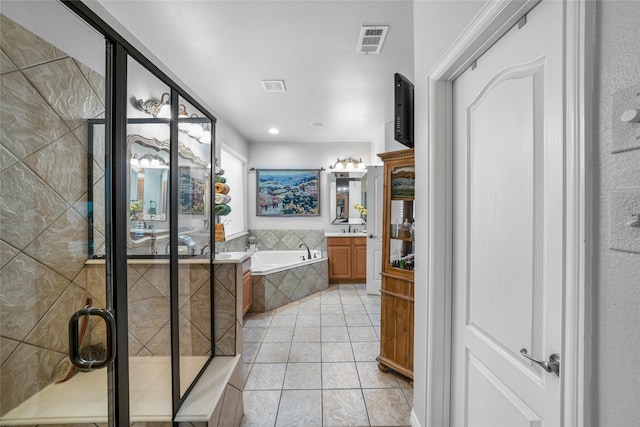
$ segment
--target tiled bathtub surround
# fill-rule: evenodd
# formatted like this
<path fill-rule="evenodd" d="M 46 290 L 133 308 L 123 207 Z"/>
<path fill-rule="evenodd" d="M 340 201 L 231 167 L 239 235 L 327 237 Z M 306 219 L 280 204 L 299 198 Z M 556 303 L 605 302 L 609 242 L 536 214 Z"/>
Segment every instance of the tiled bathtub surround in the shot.
<path fill-rule="evenodd" d="M 322 250 L 326 254 L 326 239 L 324 236 L 324 230 L 294 229 L 288 230 L 266 229 L 257 230 L 249 230 L 249 235 L 254 237 L 257 241 L 258 245 L 258 250 L 300 250 L 300 244 L 304 243 L 308 245 L 310 249 Z"/>
<path fill-rule="evenodd" d="M 326 259 L 322 261 L 278 272 L 265 275 L 253 275 L 252 279 L 253 283 L 253 294 L 251 312 L 261 312 L 271 310 L 321 291 L 325 289 L 329 286 L 328 275 L 328 262 Z"/>
<path fill-rule="evenodd" d="M 1 224 L 0 319 L 0 416 L 50 383 L 55 366 L 64 357 L 67 350 L 67 323 L 71 314 L 82 307 L 87 296 L 100 300 L 84 279 L 83 269 L 87 251 L 86 185 L 87 165 L 87 119 L 99 117 L 103 114 L 104 78 L 58 49 L 0 14 L 0 96 L 3 100 L 0 104 L 0 188 L 2 200 Z M 49 333 L 51 329 L 60 330 L 61 335 Z"/>
<path fill-rule="evenodd" d="M 258 246 L 258 250 L 300 250 L 300 244 L 304 242 L 311 250 L 316 249 L 326 252 L 326 239 L 324 236 L 324 230 L 296 229 L 289 230 L 267 229 L 251 229 L 248 235 L 244 235 L 234 239 L 223 242 L 217 243 L 216 246 L 220 252 L 241 252 L 246 250 L 248 246 L 248 238 L 256 239 Z"/>

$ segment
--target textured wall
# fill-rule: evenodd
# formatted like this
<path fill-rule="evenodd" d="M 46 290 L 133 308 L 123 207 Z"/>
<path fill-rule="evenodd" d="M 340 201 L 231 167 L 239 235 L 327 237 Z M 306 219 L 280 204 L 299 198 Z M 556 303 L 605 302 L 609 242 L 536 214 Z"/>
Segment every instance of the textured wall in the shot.
<path fill-rule="evenodd" d="M 591 405 L 593 426 L 628 426 L 637 425 L 640 415 L 638 400 L 640 393 L 640 279 L 640 255 L 608 249 L 616 243 L 610 240 L 610 223 L 612 219 L 613 191 L 625 188 L 640 188 L 640 149 L 612 154 L 613 140 L 612 123 L 620 119 L 612 114 L 612 101 L 614 93 L 640 83 L 640 3 L 623 1 L 598 1 L 597 13 L 594 118 L 594 183 L 593 314 L 593 376 Z"/>
<path fill-rule="evenodd" d="M 87 161 L 86 120 L 103 114 L 103 78 L 66 54 L 5 17 L 0 16 L 1 129 L 0 180 L 2 198 L 0 251 L 2 268 L 0 272 L 0 364 L 0 413 L 4 413 L 51 382 L 54 367 L 67 351 L 67 322 L 72 313 L 82 307 L 87 296 L 95 297 L 87 289 L 82 272 L 87 253 L 86 188 Z M 53 334 L 50 330 L 60 330 L 61 334 Z"/>

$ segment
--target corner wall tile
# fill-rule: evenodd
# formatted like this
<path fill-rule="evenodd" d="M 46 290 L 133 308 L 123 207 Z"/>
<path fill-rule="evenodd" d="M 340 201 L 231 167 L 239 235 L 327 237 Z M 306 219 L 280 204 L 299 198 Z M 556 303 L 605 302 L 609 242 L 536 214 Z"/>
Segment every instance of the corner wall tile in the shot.
<path fill-rule="evenodd" d="M 69 328 L 69 319 L 76 311 L 81 309 L 85 306 L 86 292 L 77 286 L 70 284 L 56 301 L 51 308 L 36 325 L 26 338 L 25 341 L 31 344 L 57 351 L 63 353 L 67 353 L 69 348 L 69 341 L 67 332 Z M 83 320 L 82 318 L 79 323 L 82 324 Z M 52 333 L 54 331 L 59 333 Z"/>
<path fill-rule="evenodd" d="M 88 119 L 97 117 L 104 112 L 104 107 L 72 58 L 68 57 L 24 70 L 23 72 L 27 78 L 42 95 L 58 115 L 71 130 L 80 126 Z"/>
<path fill-rule="evenodd" d="M 5 147 L 19 159 L 22 159 L 69 132 L 68 127 L 61 121 L 59 117 L 38 92 L 34 89 L 19 71 L 0 75 L 0 96 L 3 100 L 0 104 L 0 120 L 3 124 L 0 128 L 0 139 Z"/>
<path fill-rule="evenodd" d="M 4 266 L 16 256 L 20 252 L 14 248 L 10 245 L 3 241 L 0 241 L 0 268 L 4 268 Z"/>
<path fill-rule="evenodd" d="M 25 253 L 38 260 L 53 270 L 61 274 L 72 281 L 83 267 L 87 257 L 87 231 L 88 224 L 74 209 L 69 209 L 32 241 L 24 250 Z"/>
<path fill-rule="evenodd" d="M 24 163 L 55 190 L 61 197 L 71 204 L 78 200 L 87 190 L 87 152 L 71 132 L 40 150 L 24 159 Z"/>
<path fill-rule="evenodd" d="M 22 341 L 44 314 L 69 284 L 70 281 L 24 254 L 19 254 L 0 271 L 0 293 L 7 304 L 2 306 L 0 313 L 0 335 Z"/>
<path fill-rule="evenodd" d="M 10 339 L 4 337 L 0 337 L 0 367 L 7 359 L 18 346 L 21 342 Z"/>
<path fill-rule="evenodd" d="M 2 239 L 19 249 L 23 249 L 39 234 L 55 220 L 67 207 L 63 199 L 47 186 L 32 172 L 20 162 L 0 173 L 0 192 L 2 193 L 3 201 L 0 213 L 0 217 L 2 224 Z"/>
<path fill-rule="evenodd" d="M 2 49 L 13 62 L 20 68 L 53 60 L 66 56 L 66 54 L 38 36 L 19 25 L 4 15 L 0 15 L 0 28 L 2 44 L 1 45 Z"/>
<path fill-rule="evenodd" d="M 4 170 L 8 167 L 18 162 L 18 159 L 3 145 L 0 146 L 0 172 Z"/>
<path fill-rule="evenodd" d="M 16 66 L 13 63 L 4 52 L 5 51 L 0 51 L 0 74 L 2 74 L 13 71 L 17 70 Z"/>
<path fill-rule="evenodd" d="M 45 387 L 51 382 L 55 367 L 64 354 L 22 343 L 11 355 L 0 368 L 0 376 L 3 380 L 0 384 L 0 414 L 5 414 L 12 409 Z"/>

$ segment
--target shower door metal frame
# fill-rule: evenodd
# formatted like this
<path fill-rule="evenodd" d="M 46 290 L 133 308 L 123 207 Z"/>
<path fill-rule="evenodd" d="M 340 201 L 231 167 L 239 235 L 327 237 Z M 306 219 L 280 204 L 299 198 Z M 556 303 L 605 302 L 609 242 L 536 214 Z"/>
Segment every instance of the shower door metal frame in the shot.
<path fill-rule="evenodd" d="M 129 395 L 128 329 L 127 264 L 127 244 L 128 200 L 123 197 L 110 197 L 115 194 L 126 194 L 127 179 L 129 168 L 126 145 L 127 135 L 127 57 L 134 59 L 160 80 L 171 88 L 171 106 L 173 117 L 170 122 L 170 141 L 178 141 L 177 113 L 179 96 L 185 99 L 211 121 L 212 133 L 210 156 L 212 163 L 215 156 L 215 125 L 217 121 L 209 112 L 85 4 L 78 0 L 60 0 L 60 2 L 104 36 L 106 40 L 105 119 L 105 182 L 106 186 L 105 215 L 105 233 L 112 237 L 106 240 L 105 266 L 107 277 L 107 307 L 116 317 L 116 358 L 108 368 L 109 388 L 108 421 L 110 426 L 130 424 Z M 170 199 L 170 286 L 172 398 L 172 419 L 194 384 L 180 397 L 178 286 L 178 220 L 177 197 Z M 214 271 L 211 263 L 209 281 L 211 300 L 211 355 L 202 370 L 210 363 L 215 354 L 214 323 L 213 309 L 214 305 Z M 178 167 L 171 168 L 170 194 L 178 195 Z M 171 165 L 177 165 L 178 153 L 177 144 L 170 147 Z M 210 241 L 212 241 L 212 226 L 210 221 Z M 195 384 L 200 375 L 193 380 Z"/>

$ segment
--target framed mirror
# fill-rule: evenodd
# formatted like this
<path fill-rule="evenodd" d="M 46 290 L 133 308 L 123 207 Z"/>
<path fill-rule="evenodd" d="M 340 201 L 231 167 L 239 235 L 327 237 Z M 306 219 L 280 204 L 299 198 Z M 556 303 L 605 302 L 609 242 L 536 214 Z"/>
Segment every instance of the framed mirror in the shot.
<path fill-rule="evenodd" d="M 330 196 L 331 208 L 330 208 L 332 224 L 365 224 L 365 218 L 356 207 L 357 204 L 366 208 L 366 171 L 364 172 L 334 172 L 329 174 Z"/>

